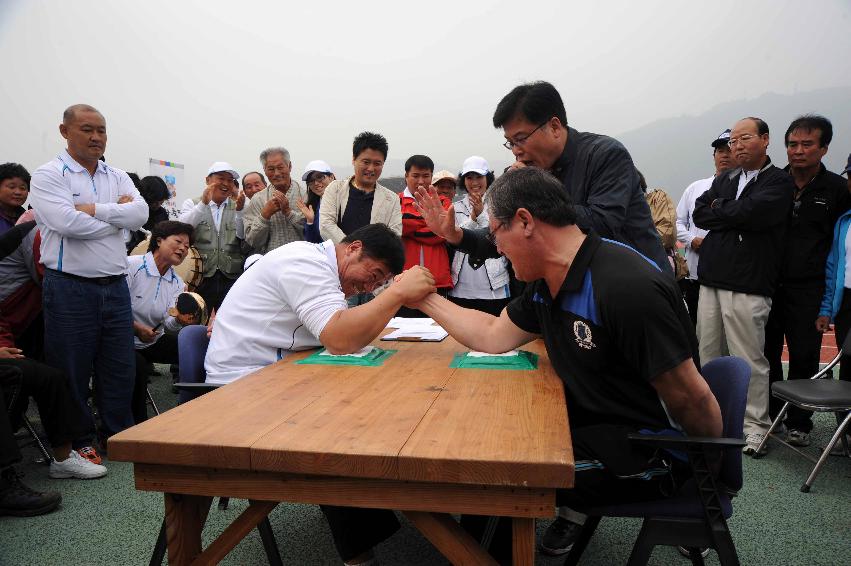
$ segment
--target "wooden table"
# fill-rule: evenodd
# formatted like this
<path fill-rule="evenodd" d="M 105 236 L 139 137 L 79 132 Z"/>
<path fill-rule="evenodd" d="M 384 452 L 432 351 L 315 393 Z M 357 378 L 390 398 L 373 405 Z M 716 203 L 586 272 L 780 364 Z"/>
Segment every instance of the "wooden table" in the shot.
<path fill-rule="evenodd" d="M 535 549 L 534 520 L 554 515 L 555 489 L 573 486 L 573 457 L 561 381 L 557 377 L 539 340 L 523 348 L 540 354 L 538 371 L 450 369 L 453 354 L 467 350 L 449 337 L 440 343 L 374 342 L 379 347 L 399 350 L 380 367 L 312 365 L 293 364 L 310 353 L 299 353 L 110 438 L 109 455 L 112 460 L 133 462 L 137 490 L 164 492 L 169 564 L 217 563 L 281 501 L 400 510 L 454 564 L 496 564 L 450 516 L 450 512 L 513 517 L 513 564 L 533 565 Z M 250 507 L 202 553 L 201 532 L 213 495 L 252 500 Z"/>

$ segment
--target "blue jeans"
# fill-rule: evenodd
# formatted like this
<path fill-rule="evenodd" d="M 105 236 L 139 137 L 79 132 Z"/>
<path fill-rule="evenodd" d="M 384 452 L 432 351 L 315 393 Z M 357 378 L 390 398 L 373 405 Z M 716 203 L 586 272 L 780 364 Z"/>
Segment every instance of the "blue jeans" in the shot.
<path fill-rule="evenodd" d="M 131 406 L 135 375 L 135 354 L 133 338 L 133 319 L 129 291 L 124 277 L 105 285 L 73 279 L 56 272 L 46 271 L 43 283 L 43 297 L 46 361 L 66 374 L 71 395 L 77 408 L 75 417 L 79 422 L 76 428 L 82 435 L 71 440 L 74 448 L 91 445 L 96 433 L 94 418 L 87 402 L 89 395 L 89 381 L 94 373 L 95 402 L 102 421 L 102 436 L 108 437 L 134 425 Z"/>

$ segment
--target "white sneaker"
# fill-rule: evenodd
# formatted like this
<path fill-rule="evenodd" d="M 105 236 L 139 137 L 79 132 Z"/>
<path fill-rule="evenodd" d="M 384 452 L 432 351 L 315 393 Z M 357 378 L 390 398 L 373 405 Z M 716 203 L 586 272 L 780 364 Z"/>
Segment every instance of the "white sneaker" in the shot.
<path fill-rule="evenodd" d="M 752 433 L 747 435 L 745 440 L 747 445 L 743 449 L 743 454 L 752 456 L 757 454 L 757 449 L 764 439 L 766 435 L 759 433 Z M 767 443 L 759 453 L 764 455 L 767 451 Z"/>
<path fill-rule="evenodd" d="M 104 477 L 107 473 L 107 468 L 102 465 L 95 464 L 78 454 L 76 450 L 71 450 L 67 459 L 60 462 L 53 460 L 50 465 L 49 477 L 56 479 L 72 478 L 83 479 L 94 479 Z"/>

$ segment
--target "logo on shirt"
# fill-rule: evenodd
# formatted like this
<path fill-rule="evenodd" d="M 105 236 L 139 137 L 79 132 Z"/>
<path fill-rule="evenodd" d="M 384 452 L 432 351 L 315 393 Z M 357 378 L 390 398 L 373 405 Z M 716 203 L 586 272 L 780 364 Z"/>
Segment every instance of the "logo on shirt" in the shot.
<path fill-rule="evenodd" d="M 597 346 L 593 342 L 592 337 L 592 333 L 589 325 L 582 321 L 575 321 L 573 325 L 573 329 L 577 345 L 583 348 L 589 350 Z"/>

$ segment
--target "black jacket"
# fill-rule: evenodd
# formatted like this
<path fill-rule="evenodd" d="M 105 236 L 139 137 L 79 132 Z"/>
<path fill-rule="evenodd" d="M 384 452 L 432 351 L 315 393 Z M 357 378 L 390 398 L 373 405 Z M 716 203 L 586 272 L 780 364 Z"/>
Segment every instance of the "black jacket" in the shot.
<path fill-rule="evenodd" d="M 756 295 L 773 296 L 780 270 L 785 232 L 792 201 L 794 186 L 792 178 L 787 172 L 772 165 L 769 158 L 756 177 L 748 182 L 738 199 L 736 198 L 741 168 L 726 171 L 716 176 L 709 190 L 696 200 L 693 217 L 695 225 L 709 231 L 701 246 L 698 279 L 701 285 Z"/>
<path fill-rule="evenodd" d="M 832 243 L 834 226 L 838 218 L 851 207 L 851 199 L 845 179 L 838 175 L 829 171 L 821 163 L 819 173 L 801 191 L 797 198 L 794 198 L 786 234 L 785 247 L 781 271 L 781 283 L 801 284 L 811 284 L 823 287 L 826 260 Z M 784 170 L 789 171 L 788 165 Z"/>
<path fill-rule="evenodd" d="M 562 154 L 554 165 L 551 172 L 563 183 L 574 206 L 577 216 L 577 225 L 586 233 L 591 229 L 604 238 L 612 239 L 629 245 L 656 263 L 661 270 L 671 273 L 671 267 L 653 222 L 649 206 L 639 184 L 639 178 L 630 154 L 620 142 L 610 137 L 568 128 L 568 139 Z M 496 248 L 485 239 L 485 230 L 465 230 L 459 248 L 469 254 L 471 262 L 477 263 L 487 257 L 499 257 Z"/>

